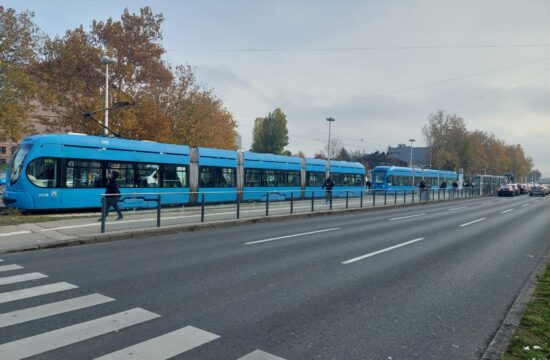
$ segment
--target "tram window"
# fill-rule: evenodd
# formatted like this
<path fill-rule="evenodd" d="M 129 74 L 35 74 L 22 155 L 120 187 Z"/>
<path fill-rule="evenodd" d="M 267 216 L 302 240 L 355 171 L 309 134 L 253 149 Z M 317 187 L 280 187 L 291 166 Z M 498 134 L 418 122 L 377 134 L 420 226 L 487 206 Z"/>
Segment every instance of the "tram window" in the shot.
<path fill-rule="evenodd" d="M 300 176 L 300 172 L 298 171 L 288 171 L 287 174 L 287 186 L 292 186 L 294 187 L 299 186 L 301 185 Z"/>
<path fill-rule="evenodd" d="M 244 186 L 247 187 L 258 187 L 262 186 L 262 170 L 260 169 L 245 169 L 245 177 Z"/>
<path fill-rule="evenodd" d="M 29 180 L 35 185 L 42 188 L 53 188 L 57 186 L 57 180 L 58 176 L 57 171 L 57 159 L 51 158 L 38 158 L 32 161 L 31 161 L 27 168 L 27 175 Z"/>
<path fill-rule="evenodd" d="M 147 164 L 140 163 L 137 164 L 138 178 L 138 187 L 147 188 L 155 188 L 159 187 L 159 170 L 160 166 L 156 164 Z"/>
<path fill-rule="evenodd" d="M 306 175 L 306 182 L 307 186 L 322 186 L 325 180 L 325 173 L 323 172 L 307 172 Z"/>
<path fill-rule="evenodd" d="M 119 174 L 117 181 L 118 186 L 121 188 L 130 188 L 135 187 L 134 180 L 134 168 L 132 163 L 119 163 L 109 162 L 107 170 L 108 170 L 107 175 L 108 177 L 113 171 L 117 171 Z"/>
<path fill-rule="evenodd" d="M 383 184 L 386 173 L 387 172 L 379 171 L 375 171 L 373 174 L 373 182 L 376 184 Z M 389 179 L 388 182 L 390 182 Z"/>
<path fill-rule="evenodd" d="M 66 188 L 98 188 L 102 187 L 102 181 L 101 183 L 102 173 L 101 164 L 99 161 L 77 160 L 72 160 L 68 159 L 66 166 Z"/>
<path fill-rule="evenodd" d="M 210 167 L 204 166 L 200 168 L 200 187 L 208 187 L 213 188 L 218 187 L 224 188 L 231 187 L 235 187 L 235 168 Z"/>
<path fill-rule="evenodd" d="M 26 157 L 33 145 L 29 143 L 22 143 L 15 151 L 12 156 L 10 163 L 10 181 L 12 185 L 18 180 L 21 174 L 23 163 Z"/>
<path fill-rule="evenodd" d="M 188 187 L 187 182 L 187 166 L 169 165 L 163 165 L 162 181 L 163 187 L 168 188 L 173 188 Z"/>
<path fill-rule="evenodd" d="M 389 175 L 387 178 L 387 184 L 390 186 L 394 185 L 393 184 L 393 175 Z"/>
<path fill-rule="evenodd" d="M 264 170 L 264 172 L 262 180 L 263 186 L 272 187 L 276 186 L 275 170 Z"/>

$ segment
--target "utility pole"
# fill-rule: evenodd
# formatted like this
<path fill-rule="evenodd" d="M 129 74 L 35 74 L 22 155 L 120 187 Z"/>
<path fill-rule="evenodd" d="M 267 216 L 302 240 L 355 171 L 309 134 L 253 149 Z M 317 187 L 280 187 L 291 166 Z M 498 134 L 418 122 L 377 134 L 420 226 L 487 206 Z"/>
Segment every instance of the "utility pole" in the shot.
<path fill-rule="evenodd" d="M 328 143 L 327 152 L 329 172 L 329 177 L 330 175 L 330 153 L 331 133 L 331 123 L 335 121 L 335 119 L 331 117 L 330 117 L 325 120 L 329 123 L 329 130 Z"/>
<path fill-rule="evenodd" d="M 117 60 L 113 58 L 109 58 L 108 56 L 102 56 L 101 59 L 101 63 L 106 65 L 105 88 L 105 103 L 104 126 L 104 134 L 107 135 L 109 134 L 108 127 L 109 129 L 109 117 L 108 119 L 109 111 L 109 65 L 113 63 L 113 65 L 117 63 Z"/>

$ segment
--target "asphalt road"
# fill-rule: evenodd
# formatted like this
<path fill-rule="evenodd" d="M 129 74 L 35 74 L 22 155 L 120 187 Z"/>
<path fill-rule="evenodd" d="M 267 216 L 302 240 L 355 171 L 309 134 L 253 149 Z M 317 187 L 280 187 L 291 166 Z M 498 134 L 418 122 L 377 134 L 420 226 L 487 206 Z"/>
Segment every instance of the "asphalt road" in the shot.
<path fill-rule="evenodd" d="M 395 209 L 248 225 L 146 239 L 115 242 L 1 256 L 0 276 L 0 354 L 9 359 L 34 355 L 46 359 L 82 359 L 98 357 L 147 341 L 111 358 L 160 358 L 174 356 L 179 359 L 297 359 L 477 359 L 488 344 L 526 281 L 550 245 L 550 200 L 522 196 L 514 198 L 486 198 Z M 57 283 L 55 287 L 37 287 Z M 69 302 L 45 306 L 63 300 Z M 50 293 L 36 296 L 41 291 Z"/>

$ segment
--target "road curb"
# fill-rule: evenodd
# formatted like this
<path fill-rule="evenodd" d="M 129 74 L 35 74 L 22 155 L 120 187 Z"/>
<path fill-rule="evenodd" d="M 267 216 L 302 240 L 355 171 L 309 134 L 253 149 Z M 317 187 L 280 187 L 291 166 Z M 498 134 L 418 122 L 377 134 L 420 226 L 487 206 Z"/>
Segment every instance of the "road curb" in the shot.
<path fill-rule="evenodd" d="M 468 200 L 468 198 L 457 198 L 447 200 L 418 203 L 393 204 L 375 207 L 371 207 L 340 209 L 301 213 L 277 215 L 241 219 L 225 220 L 193 224 L 179 225 L 167 225 L 163 227 L 143 228 L 136 230 L 127 230 L 115 231 L 103 234 L 97 234 L 89 236 L 75 237 L 62 240 L 55 240 L 18 247 L 0 249 L 0 254 L 56 248 L 62 247 L 105 242 L 143 238 L 153 236 L 167 235 L 195 231 L 199 231 L 205 229 L 212 229 L 249 224 L 313 217 L 331 215 L 338 215 L 348 213 L 365 212 L 376 211 L 384 209 L 392 209 L 417 206 L 427 206 L 444 202 L 453 202 L 463 200 Z"/>
<path fill-rule="evenodd" d="M 535 270 L 527 280 L 518 295 L 491 341 L 481 357 L 481 360 L 499 360 L 507 349 L 515 330 L 518 326 L 522 318 L 527 305 L 532 298 L 538 283 L 538 277 L 544 273 L 550 261 L 550 245 L 549 245 Z"/>
<path fill-rule="evenodd" d="M 209 223 L 204 223 L 180 225 L 169 225 L 158 228 L 144 228 L 137 230 L 125 230 L 88 236 L 76 237 L 68 239 L 51 241 L 18 247 L 0 249 L 0 254 L 46 249 L 86 244 L 132 239 L 136 239 L 151 236 L 168 235 L 172 234 L 233 226 L 274 221 L 281 221 L 291 219 L 307 218 L 335 214 L 376 211 L 374 210 L 407 207 L 415 205 L 427 205 L 432 203 L 412 203 L 408 204 L 403 204 L 389 205 L 382 207 L 370 207 L 347 209 L 342 209 L 303 213 L 278 215 L 271 215 L 267 217 L 248 218 L 244 219 L 223 220 Z"/>

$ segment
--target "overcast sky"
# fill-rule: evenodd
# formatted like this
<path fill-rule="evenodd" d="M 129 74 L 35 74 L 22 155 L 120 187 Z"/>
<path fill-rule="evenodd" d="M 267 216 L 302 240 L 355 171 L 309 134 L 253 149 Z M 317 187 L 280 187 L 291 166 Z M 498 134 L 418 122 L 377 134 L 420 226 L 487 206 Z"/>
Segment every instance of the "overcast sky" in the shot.
<path fill-rule="evenodd" d="M 470 130 L 478 129 L 492 133 L 509 144 L 521 144 L 545 177 L 550 174 L 550 0 L 513 0 L 321 1 L 277 0 L 221 1 L 70 1 L 50 0 L 46 1 L 4 0 L 3 5 L 20 11 L 26 9 L 35 11 L 35 21 L 46 34 L 56 35 L 83 24 L 88 30 L 92 20 L 118 19 L 126 6 L 133 13 L 146 4 L 165 16 L 163 31 L 166 60 L 174 65 L 187 64 L 192 66 L 200 82 L 215 91 L 238 122 L 244 148 L 250 148 L 253 120 L 279 107 L 287 114 L 291 151 L 303 150 L 309 157 L 324 147 L 328 136 L 327 116 L 335 118 L 332 135 L 341 138 L 349 150 L 381 151 L 414 138 L 418 146 L 423 145 L 422 127 L 430 113 L 442 109 L 463 117 Z"/>

